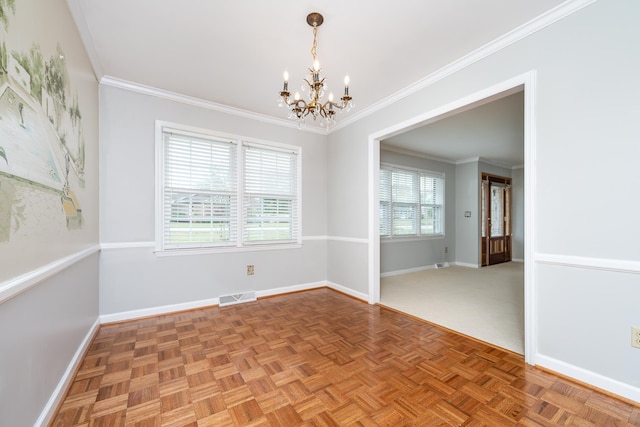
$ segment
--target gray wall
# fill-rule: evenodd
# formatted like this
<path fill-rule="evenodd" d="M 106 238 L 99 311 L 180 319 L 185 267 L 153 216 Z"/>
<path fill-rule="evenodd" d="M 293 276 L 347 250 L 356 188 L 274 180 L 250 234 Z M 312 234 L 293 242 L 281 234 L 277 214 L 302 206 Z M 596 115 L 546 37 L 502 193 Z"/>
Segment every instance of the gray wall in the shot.
<path fill-rule="evenodd" d="M 480 243 L 479 244 L 480 222 L 479 175 L 478 162 L 475 161 L 457 165 L 456 170 L 456 181 L 455 196 L 457 209 L 455 218 L 456 230 L 456 262 L 462 265 L 474 267 L 478 266 L 480 257 L 479 253 Z M 471 211 L 471 217 L 465 217 L 464 215 L 465 211 Z"/>
<path fill-rule="evenodd" d="M 55 409 L 55 391 L 67 378 L 64 373 L 73 368 L 74 356 L 90 337 L 98 318 L 98 99 L 98 85 L 65 0 L 42 1 L 21 0 L 15 2 L 15 15 L 4 1 L 6 25 L 0 24 L 0 40 L 10 53 L 28 54 L 36 43 L 45 61 L 57 55 L 57 45 L 63 50 L 69 80 L 66 95 L 68 103 L 76 97 L 82 117 L 74 132 L 80 128 L 85 142 L 84 184 L 72 170 L 69 175 L 69 185 L 76 195 L 82 209 L 83 221 L 81 226 L 69 229 L 60 202 L 61 194 L 45 191 L 36 185 L 5 176 L 0 177 L 0 206 L 9 201 L 11 229 L 9 233 L 1 232 L 0 253 L 0 426 L 32 426 L 39 420 L 46 421 Z M 14 201 L 5 191 L 19 186 L 24 189 L 24 198 Z M 64 157 L 64 149 L 52 138 L 48 143 L 54 156 Z M 76 133 L 67 134 L 67 145 L 73 152 L 81 146 L 74 137 Z M 7 211 L 1 210 L 2 220 L 7 219 Z M 0 120 L 0 126 L 8 126 L 6 120 Z M 9 161 L 16 159 L 8 152 Z M 53 134 L 53 127 L 44 133 Z"/>
<path fill-rule="evenodd" d="M 99 256 L 96 252 L 50 278 L 44 280 L 27 291 L 2 303 L 0 307 L 0 336 L 2 341 L 0 355 L 0 426 L 29 426 L 34 424 L 44 409 L 79 347 L 97 320 L 98 305 L 97 273 Z M 51 411 L 57 409 L 53 406 L 47 409 Z"/>
<path fill-rule="evenodd" d="M 640 182 L 640 169 L 636 165 L 640 152 L 637 136 L 638 98 L 640 94 L 640 55 L 636 54 L 640 31 L 636 18 L 640 15 L 640 2 L 633 0 L 601 0 L 483 59 L 332 134 L 329 139 L 329 175 L 354 177 L 338 182 L 330 179 L 328 189 L 329 233 L 367 239 L 369 135 L 531 71 L 536 70 L 535 99 L 535 142 L 531 189 L 525 201 L 534 216 L 531 226 L 533 259 L 531 287 L 536 290 L 533 311 L 535 353 L 531 361 L 640 401 L 640 352 L 630 346 L 629 330 L 632 325 L 640 325 L 640 309 L 630 307 L 630 301 L 639 301 L 640 235 L 636 214 L 640 209 L 640 199 L 632 196 L 635 183 Z M 345 250 L 343 259 L 328 265 L 328 275 L 339 280 L 347 267 L 358 269 L 362 282 L 351 284 L 356 289 L 367 289 L 369 265 L 352 262 L 357 258 Z M 595 224 L 603 224 L 602 211 L 591 207 L 593 194 L 606 195 L 607 204 L 616 219 L 606 222 L 606 232 L 594 232 Z M 594 173 L 605 176 L 607 180 L 593 180 Z M 457 259 L 462 259 L 460 244 L 456 244 Z M 456 205 L 458 212 L 464 212 L 465 206 Z M 350 205 L 347 215 L 341 207 Z M 460 238 L 461 229 L 457 228 L 456 239 Z M 598 274 L 589 274 L 595 268 Z"/>
<path fill-rule="evenodd" d="M 107 246 L 101 257 L 100 286 L 100 313 L 104 315 L 211 299 L 227 294 L 245 291 L 263 291 L 287 287 L 326 283 L 327 248 L 326 233 L 326 183 L 327 157 L 325 136 L 256 121 L 110 86 L 102 85 L 100 91 L 101 145 L 100 149 L 101 211 L 101 242 Z M 264 251 L 256 250 L 228 253 L 215 253 L 199 255 L 161 256 L 154 254 L 155 228 L 155 120 L 166 121 L 231 134 L 302 146 L 302 229 L 303 243 L 301 248 Z M 246 265 L 255 265 L 255 276 L 246 276 Z"/>
<path fill-rule="evenodd" d="M 517 261 L 524 261 L 524 168 L 518 168 L 511 171 L 512 185 L 512 260 Z"/>

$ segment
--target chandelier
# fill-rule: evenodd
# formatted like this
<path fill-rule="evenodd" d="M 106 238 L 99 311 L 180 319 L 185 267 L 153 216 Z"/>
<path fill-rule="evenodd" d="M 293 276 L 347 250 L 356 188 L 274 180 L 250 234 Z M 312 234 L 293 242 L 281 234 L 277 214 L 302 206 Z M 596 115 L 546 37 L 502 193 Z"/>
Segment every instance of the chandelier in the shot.
<path fill-rule="evenodd" d="M 339 102 L 334 102 L 333 94 L 329 93 L 327 101 L 323 103 L 322 99 L 328 88 L 325 78 L 320 75 L 321 70 L 317 55 L 317 29 L 323 23 L 324 17 L 319 13 L 315 12 L 309 14 L 306 19 L 307 23 L 313 27 L 313 43 L 311 52 L 313 59 L 313 67 L 308 69 L 310 74 L 303 80 L 301 91 L 307 92 L 306 101 L 297 90 L 292 99 L 288 88 L 289 75 L 287 71 L 284 72 L 284 84 L 278 99 L 278 106 L 287 106 L 290 110 L 288 118 L 297 120 L 300 128 L 308 116 L 312 117 L 314 121 L 320 119 L 320 125 L 330 127 L 335 121 L 334 117 L 337 112 L 343 110 L 350 111 L 354 106 L 349 91 L 349 75 L 344 78 L 344 93 Z"/>

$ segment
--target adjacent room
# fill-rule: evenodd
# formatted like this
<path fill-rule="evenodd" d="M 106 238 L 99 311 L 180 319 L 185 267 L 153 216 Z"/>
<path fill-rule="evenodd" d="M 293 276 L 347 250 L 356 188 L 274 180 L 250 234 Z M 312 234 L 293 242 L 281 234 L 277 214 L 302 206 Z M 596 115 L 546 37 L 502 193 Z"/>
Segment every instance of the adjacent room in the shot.
<path fill-rule="evenodd" d="M 640 256 L 638 139 L 640 4 L 637 0 L 438 1 L 357 3 L 304 0 L 169 3 L 164 0 L 0 0 L 0 426 L 158 425 L 640 425 Z"/>
<path fill-rule="evenodd" d="M 524 355 L 524 93 L 520 87 L 432 119 L 419 127 L 381 141 L 381 185 L 380 189 L 381 235 L 381 304 Z M 485 209 L 485 199 L 492 202 L 492 208 Z M 500 217 L 500 221 L 491 221 L 492 216 Z M 484 239 L 490 229 L 490 240 Z"/>

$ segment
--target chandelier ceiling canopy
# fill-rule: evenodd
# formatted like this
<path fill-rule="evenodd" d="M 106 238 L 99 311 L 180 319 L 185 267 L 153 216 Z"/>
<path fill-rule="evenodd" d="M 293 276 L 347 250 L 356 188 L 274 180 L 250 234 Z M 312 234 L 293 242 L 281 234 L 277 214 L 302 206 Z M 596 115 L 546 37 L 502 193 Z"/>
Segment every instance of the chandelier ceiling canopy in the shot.
<path fill-rule="evenodd" d="M 320 119 L 320 125 L 330 127 L 335 121 L 334 117 L 336 113 L 342 110 L 350 111 L 354 106 L 349 91 L 349 75 L 345 76 L 344 83 L 344 93 L 338 102 L 334 101 L 333 93 L 329 93 L 327 100 L 323 102 L 322 99 L 328 88 L 325 78 L 321 76 L 321 70 L 317 55 L 317 29 L 325 21 L 321 13 L 313 12 L 307 16 L 306 21 L 313 29 L 313 43 L 311 51 L 313 59 L 313 66 L 308 69 L 309 75 L 303 81 L 301 88 L 302 92 L 306 92 L 305 98 L 297 90 L 292 99 L 288 85 L 289 75 L 287 71 L 284 72 L 284 84 L 277 102 L 280 107 L 286 105 L 290 110 L 288 118 L 297 120 L 300 127 L 304 123 L 306 118 L 310 116 L 315 121 Z"/>

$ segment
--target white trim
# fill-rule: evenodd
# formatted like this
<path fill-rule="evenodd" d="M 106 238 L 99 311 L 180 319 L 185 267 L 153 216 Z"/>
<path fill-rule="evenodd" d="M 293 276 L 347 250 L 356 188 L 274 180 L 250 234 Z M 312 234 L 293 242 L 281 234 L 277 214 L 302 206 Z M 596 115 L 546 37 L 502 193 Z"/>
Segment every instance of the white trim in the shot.
<path fill-rule="evenodd" d="M 155 241 L 140 241 L 138 242 L 118 242 L 102 243 L 100 246 L 101 250 L 113 250 L 126 249 L 147 248 L 151 248 L 155 249 Z M 304 236 L 300 239 L 303 241 L 323 241 L 328 240 L 328 236 Z M 274 248 L 270 246 L 268 247 L 249 247 L 248 250 L 270 250 Z M 279 249 L 288 249 L 280 245 L 273 245 Z M 208 253 L 216 252 L 223 252 L 218 250 L 206 252 Z M 300 247 L 300 245 L 295 245 L 295 247 Z"/>
<path fill-rule="evenodd" d="M 36 285 L 50 277 L 69 267 L 87 257 L 92 255 L 100 251 L 100 245 L 96 244 L 88 248 L 50 263 L 27 273 L 0 283 L 0 303 L 8 300 Z"/>
<path fill-rule="evenodd" d="M 269 289 L 268 290 L 256 291 L 256 296 L 259 298 L 281 295 L 294 292 L 298 292 L 310 290 L 320 288 L 327 287 L 327 283 L 324 281 L 317 282 L 309 283 L 307 284 L 295 285 L 284 287 Z"/>
<path fill-rule="evenodd" d="M 35 423 L 34 426 L 47 426 L 53 417 L 58 406 L 64 397 L 70 383 L 73 381 L 76 370 L 83 359 L 85 353 L 93 339 L 100 325 L 99 317 L 97 318 L 91 327 L 73 356 L 56 387 Z"/>
<path fill-rule="evenodd" d="M 534 356 L 537 352 L 538 337 L 537 332 L 537 300 L 536 271 L 533 265 L 533 257 L 535 245 L 535 236 L 534 232 L 536 196 L 535 186 L 536 176 L 536 142 L 537 138 L 536 131 L 536 107 L 537 85 L 537 72 L 533 70 L 523 76 L 524 94 L 524 159 L 525 163 L 524 174 L 524 298 L 524 315 L 525 361 L 531 364 L 535 362 Z"/>
<path fill-rule="evenodd" d="M 445 240 L 445 234 L 438 234 L 434 235 L 425 235 L 408 237 L 398 236 L 390 237 L 386 237 L 380 236 L 380 240 L 381 244 L 402 243 L 421 241 L 441 240 Z"/>
<path fill-rule="evenodd" d="M 382 273 L 380 275 L 381 279 L 383 277 L 388 277 L 400 275 L 417 272 L 434 269 L 436 269 L 436 265 L 430 265 L 428 266 L 424 266 L 406 269 L 402 270 L 398 270 Z"/>
<path fill-rule="evenodd" d="M 543 367 L 558 373 L 607 391 L 636 402 L 640 402 L 640 388 L 636 387 L 630 385 L 577 366 L 567 363 L 545 355 L 537 354 L 536 359 L 537 364 Z"/>
<path fill-rule="evenodd" d="M 369 243 L 369 239 L 357 238 L 346 237 L 338 236 L 327 236 L 327 240 L 330 241 L 346 242 L 353 243 L 367 244 Z"/>
<path fill-rule="evenodd" d="M 167 100 L 227 114 L 294 129 L 299 129 L 298 123 L 287 119 L 276 118 L 271 116 L 225 105 L 202 99 L 181 94 L 137 83 L 106 75 L 100 79 L 100 84 L 126 90 Z M 302 130 L 324 135 L 328 134 L 326 130 L 318 127 L 304 126 Z"/>
<path fill-rule="evenodd" d="M 302 248 L 302 244 L 293 242 L 289 243 L 273 244 L 258 244 L 242 246 L 243 247 L 235 246 L 203 247 L 204 248 L 185 248 L 161 250 L 154 249 L 154 254 L 159 257 L 185 256 L 194 255 L 204 255 L 245 252 L 268 251 L 280 250 L 297 249 Z"/>
<path fill-rule="evenodd" d="M 104 75 L 102 64 L 99 56 L 94 44 L 92 36 L 85 19 L 85 14 L 82 9 L 82 4 L 85 2 L 78 0 L 67 0 L 66 2 L 75 24 L 88 57 L 94 73 L 95 78 L 99 82 Z"/>
<path fill-rule="evenodd" d="M 598 0 L 569 0 L 513 30 L 488 43 L 465 56 L 458 59 L 399 91 L 361 110 L 338 122 L 328 133 L 332 133 L 390 106 L 399 101 L 469 66 L 479 61 L 564 18 L 593 3 Z"/>
<path fill-rule="evenodd" d="M 432 177 L 444 179 L 446 178 L 446 174 L 444 172 L 428 170 L 429 169 L 419 168 L 381 161 L 379 165 L 386 167 L 388 171 L 388 169 L 394 169 L 405 172 L 418 172 L 423 173 Z"/>
<path fill-rule="evenodd" d="M 132 320 L 152 316 L 162 315 L 187 310 L 189 310 L 219 305 L 219 297 L 182 303 L 147 308 L 109 314 L 101 314 L 100 319 L 102 324 Z M 257 299 L 259 298 L 315 289 L 325 287 L 331 287 L 324 281 L 323 281 L 264 290 L 255 291 Z"/>
<path fill-rule="evenodd" d="M 615 259 L 595 258 L 576 256 L 572 256 L 552 254 L 536 253 L 534 258 L 536 263 L 576 268 L 602 270 L 612 272 L 620 272 L 625 273 L 640 274 L 640 261 L 621 260 Z"/>
<path fill-rule="evenodd" d="M 327 282 L 327 287 L 355 298 L 364 301 L 362 302 L 367 302 L 369 298 L 368 295 L 363 293 L 341 285 L 331 282 Z"/>
<path fill-rule="evenodd" d="M 477 269 L 481 267 L 480 266 L 479 264 L 466 263 L 460 262 L 451 262 L 451 265 L 464 267 L 469 268 L 473 268 Z"/>
<path fill-rule="evenodd" d="M 369 202 L 368 217 L 368 223 L 369 227 L 368 234 L 369 238 L 368 253 L 368 291 L 369 295 L 368 300 L 369 304 L 375 304 L 380 302 L 380 249 L 381 245 L 380 238 L 379 198 L 380 166 L 380 150 L 381 152 L 380 138 L 376 138 L 370 135 L 368 142 L 368 198 Z"/>
<path fill-rule="evenodd" d="M 138 242 L 122 242 L 100 243 L 101 250 L 112 250 L 122 249 L 145 248 L 155 248 L 155 242 L 151 241 L 142 241 Z"/>
<path fill-rule="evenodd" d="M 534 187 L 535 175 L 535 93 L 536 71 L 532 70 L 456 100 L 427 112 L 371 134 L 368 138 L 369 218 L 369 256 L 368 260 L 369 270 L 369 303 L 379 303 L 380 281 L 380 239 L 374 237 L 378 234 L 379 221 L 378 216 L 379 189 L 375 180 L 379 178 L 380 158 L 380 140 L 399 134 L 409 129 L 416 128 L 429 121 L 486 100 L 524 87 L 524 125 L 525 179 L 525 307 L 525 361 L 531 364 L 536 353 L 537 338 L 536 331 L 536 311 L 535 270 L 531 264 L 535 237 L 533 232 L 535 195 Z"/>
<path fill-rule="evenodd" d="M 188 302 L 140 309 L 123 312 L 108 314 L 104 314 L 100 315 L 100 320 L 102 324 L 131 320 L 145 317 L 154 316 L 175 312 L 200 308 L 210 306 L 217 306 L 219 303 L 219 297 L 208 299 Z"/>
<path fill-rule="evenodd" d="M 380 150 L 390 152 L 421 158 L 447 164 L 457 164 L 454 161 L 440 157 L 434 156 L 419 152 L 385 143 L 384 145 L 381 145 Z"/>
<path fill-rule="evenodd" d="M 478 157 L 477 160 L 478 163 L 483 163 L 499 167 L 504 169 L 511 170 L 513 166 L 510 164 L 488 159 L 482 157 Z"/>
<path fill-rule="evenodd" d="M 328 240 L 328 236 L 324 235 L 320 235 L 318 236 L 303 236 L 302 239 L 303 243 L 305 241 L 324 241 Z"/>
<path fill-rule="evenodd" d="M 154 157 L 155 164 L 154 185 L 154 199 L 155 203 L 154 208 L 155 225 L 154 236 L 154 246 L 155 252 L 162 251 L 164 238 L 164 184 L 163 180 L 165 173 L 164 155 L 165 149 L 163 128 L 166 126 L 172 126 L 173 124 L 158 120 L 155 120 L 155 134 Z M 187 129 L 185 126 L 184 130 L 190 130 L 191 128 Z"/>

